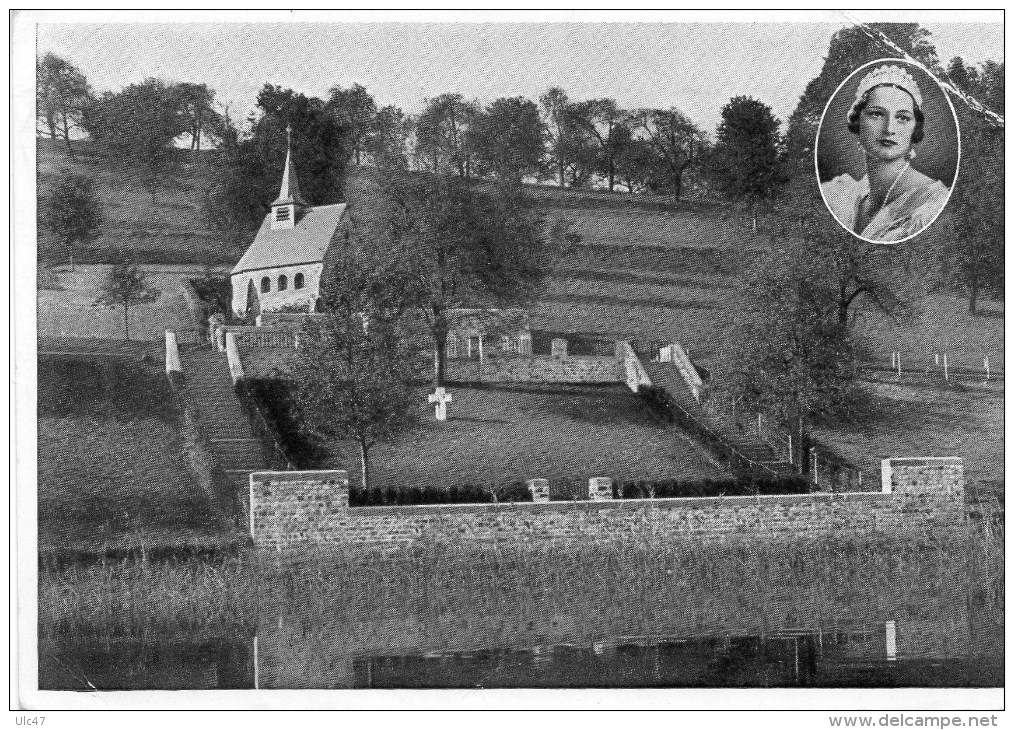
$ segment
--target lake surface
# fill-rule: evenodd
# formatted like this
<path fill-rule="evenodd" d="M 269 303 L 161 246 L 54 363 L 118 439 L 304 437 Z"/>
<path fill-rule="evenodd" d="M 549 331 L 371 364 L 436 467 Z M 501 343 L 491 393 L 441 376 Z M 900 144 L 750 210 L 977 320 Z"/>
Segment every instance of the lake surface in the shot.
<path fill-rule="evenodd" d="M 700 547 L 696 542 L 662 538 L 642 543 L 467 547 L 437 544 L 395 552 L 354 550 L 283 557 L 267 552 L 255 564 L 249 557 L 217 567 L 187 565 L 167 574 L 149 565 L 128 566 L 119 581 L 114 571 L 48 573 L 40 599 L 40 686 L 45 689 L 241 689 L 642 687 L 1002 687 L 1004 679 L 1002 554 L 915 541 L 864 542 L 827 540 L 785 547 L 753 542 Z M 196 579 L 204 586 L 192 601 L 178 590 Z M 87 601 L 67 597 L 65 586 L 74 584 Z"/>
<path fill-rule="evenodd" d="M 283 631 L 267 633 L 245 641 L 165 644 L 135 641 L 75 647 L 69 653 L 57 646 L 48 646 L 40 662 L 40 686 L 46 689 L 111 689 L 490 688 L 887 687 L 1003 687 L 1003 627 L 966 644 L 968 651 L 947 656 L 926 655 L 925 646 L 943 643 L 944 637 L 925 634 L 926 625 L 883 622 L 849 630 L 801 630 L 749 636 L 617 637 L 586 645 L 556 644 L 504 650 L 422 651 L 400 654 L 355 655 L 328 651 L 328 647 L 292 647 Z M 992 644 L 996 651 L 983 653 Z"/>

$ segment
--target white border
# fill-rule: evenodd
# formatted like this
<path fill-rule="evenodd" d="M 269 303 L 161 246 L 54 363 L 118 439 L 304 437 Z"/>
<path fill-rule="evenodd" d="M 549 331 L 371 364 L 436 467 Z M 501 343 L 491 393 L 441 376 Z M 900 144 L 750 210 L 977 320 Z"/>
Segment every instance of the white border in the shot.
<path fill-rule="evenodd" d="M 841 82 L 829 99 L 823 110 L 814 141 L 814 166 L 815 178 L 823 201 L 828 211 L 845 231 L 865 242 L 880 245 L 895 245 L 911 240 L 931 227 L 946 207 L 958 182 L 961 163 L 961 130 L 956 112 L 947 92 L 940 84 L 933 73 L 920 64 L 901 58 L 892 57 L 878 59 L 859 66 Z M 818 165 L 820 136 L 828 110 L 846 84 L 867 67 L 885 63 L 900 63 L 919 70 L 931 78 L 947 102 L 955 124 L 958 151 L 953 181 L 948 191 L 947 198 L 931 221 L 918 231 L 907 237 L 896 241 L 880 241 L 863 237 L 844 224 L 834 212 L 824 195 L 823 187 L 820 182 L 820 173 Z"/>
<path fill-rule="evenodd" d="M 703 727 L 753 726 L 784 729 L 829 727 L 827 715 L 941 714 L 962 716 L 993 713 L 1004 706 L 1004 689 L 862 689 L 784 690 L 780 689 L 435 691 L 431 690 L 299 691 L 202 691 L 68 692 L 38 691 L 37 686 L 37 627 L 36 452 L 35 171 L 35 120 L 22 113 L 10 116 L 11 179 L 19 195 L 11 198 L 12 271 L 10 275 L 12 359 L 17 375 L 9 380 L 21 406 L 12 416 L 12 469 L 11 516 L 17 515 L 10 534 L 12 579 L 10 600 L 12 640 L 11 662 L 10 709 L 21 709 L 17 716 L 51 715 L 45 724 L 63 728 L 71 718 L 74 727 L 130 728 L 171 721 L 136 712 L 58 713 L 50 710 L 371 709 L 631 709 L 698 710 L 675 718 L 639 713 L 635 721 L 645 725 Z M 14 11 L 11 21 L 11 99 L 31 108 L 26 96 L 34 91 L 35 23 L 222 23 L 309 22 L 495 23 L 630 22 L 827 23 L 848 26 L 854 17 L 865 22 L 1004 23 L 1003 10 L 983 11 L 900 10 L 828 11 L 770 11 L 495 10 L 379 10 L 323 11 L 208 10 L 194 8 L 175 10 L 48 10 Z M 243 726 L 258 727 L 335 725 L 335 717 L 302 712 L 299 716 L 244 715 Z M 181 719 L 195 727 L 224 725 L 233 717 L 194 711 Z M 481 718 L 440 713 L 431 720 L 444 728 L 467 726 L 471 730 Z M 403 724 L 407 718 L 375 715 L 355 718 L 355 724 Z M 580 723 L 589 730 L 636 718 L 584 717 Z M 540 716 L 537 720 L 558 722 L 564 718 Z M 730 714 L 736 709 L 750 714 Z"/>

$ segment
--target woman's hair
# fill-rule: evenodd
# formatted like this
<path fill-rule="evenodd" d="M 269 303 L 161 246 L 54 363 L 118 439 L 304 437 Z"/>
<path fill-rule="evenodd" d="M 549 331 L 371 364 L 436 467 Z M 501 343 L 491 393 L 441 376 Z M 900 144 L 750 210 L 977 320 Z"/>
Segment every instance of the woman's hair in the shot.
<path fill-rule="evenodd" d="M 862 112 L 868 104 L 870 91 L 877 87 L 873 87 L 863 95 L 861 99 L 853 106 L 848 115 L 848 130 L 857 136 L 859 133 L 859 119 Z M 911 142 L 918 143 L 922 141 L 924 136 L 924 115 L 919 105 L 912 96 L 915 123 L 915 127 L 912 133 Z M 882 84 L 882 86 L 889 86 L 900 89 L 906 93 L 911 97 L 911 93 L 899 86 L 892 84 Z"/>

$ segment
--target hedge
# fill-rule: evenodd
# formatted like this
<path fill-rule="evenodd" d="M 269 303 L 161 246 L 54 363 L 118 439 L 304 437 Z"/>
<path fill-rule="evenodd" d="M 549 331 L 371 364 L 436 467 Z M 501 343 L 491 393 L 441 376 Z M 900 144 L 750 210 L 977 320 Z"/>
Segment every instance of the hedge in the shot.
<path fill-rule="evenodd" d="M 459 504 L 506 502 L 532 502 L 531 492 L 524 482 L 516 482 L 493 490 L 477 485 L 463 485 L 446 488 L 420 487 L 398 488 L 374 488 L 366 489 L 354 486 L 350 488 L 349 501 L 351 506 L 409 505 Z"/>

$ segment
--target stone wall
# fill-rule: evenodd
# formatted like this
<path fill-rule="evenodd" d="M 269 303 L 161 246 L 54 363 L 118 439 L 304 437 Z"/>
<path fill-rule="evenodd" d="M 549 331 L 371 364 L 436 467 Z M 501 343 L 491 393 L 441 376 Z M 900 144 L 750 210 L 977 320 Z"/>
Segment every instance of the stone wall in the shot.
<path fill-rule="evenodd" d="M 477 360 L 447 359 L 446 364 L 446 379 L 453 382 L 542 383 L 621 383 L 624 378 L 623 362 L 614 357 L 598 356 L 518 356 L 488 357 L 481 362 Z"/>
<path fill-rule="evenodd" d="M 613 500 L 600 493 L 598 501 L 374 507 L 348 507 L 348 477 L 346 472 L 260 472 L 250 476 L 251 532 L 255 545 L 278 548 L 311 542 L 384 544 L 395 548 L 421 541 L 473 542 L 567 540 L 623 542 L 680 534 L 715 540 L 728 535 L 742 535 L 764 539 L 788 539 L 800 536 L 885 533 L 959 528 L 964 520 L 963 477 L 959 458 L 924 474 L 924 480 L 909 473 L 892 492 L 634 500 Z"/>

